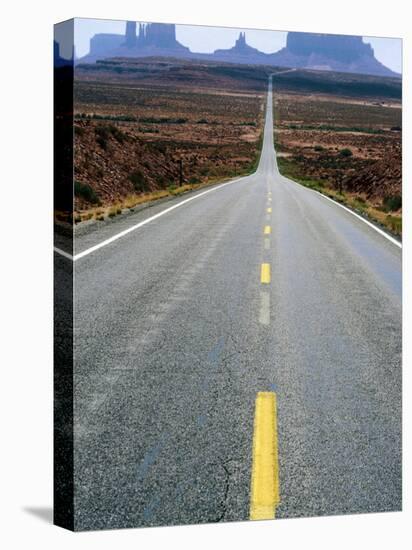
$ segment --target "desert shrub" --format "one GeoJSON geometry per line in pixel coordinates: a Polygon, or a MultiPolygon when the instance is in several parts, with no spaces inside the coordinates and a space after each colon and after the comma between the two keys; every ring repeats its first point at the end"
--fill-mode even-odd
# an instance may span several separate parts
{"type": "Polygon", "coordinates": [[[395,211],[399,210],[402,206],[402,198],[399,194],[394,196],[390,196],[384,197],[383,201],[383,205],[386,211],[395,211]]]}
{"type": "Polygon", "coordinates": [[[95,204],[100,204],[100,200],[93,188],[89,185],[76,180],[74,186],[75,196],[80,197],[90,203],[95,204]]]}
{"type": "Polygon", "coordinates": [[[305,161],[305,157],[302,155],[295,155],[293,158],[294,161],[297,162],[303,162],[305,161]]]}
{"type": "Polygon", "coordinates": [[[151,149],[157,151],[157,152],[162,154],[165,155],[167,151],[167,148],[165,144],[161,142],[159,142],[153,141],[155,142],[151,142],[150,145],[151,149]]]}
{"type": "Polygon", "coordinates": [[[202,166],[201,166],[199,171],[202,176],[208,176],[210,174],[210,170],[209,166],[205,165],[204,165],[202,166]]]}
{"type": "Polygon", "coordinates": [[[123,143],[127,138],[127,137],[120,129],[113,125],[98,125],[95,129],[96,139],[97,143],[106,151],[108,142],[110,136],[113,136],[119,143],[123,143]]]}
{"type": "Polygon", "coordinates": [[[166,188],[169,183],[170,180],[163,174],[157,174],[156,177],[156,183],[162,188],[166,188]]]}
{"type": "Polygon", "coordinates": [[[402,230],[402,219],[394,216],[390,215],[386,216],[386,221],[388,225],[395,233],[400,234],[401,234],[402,230]]]}
{"type": "Polygon", "coordinates": [[[96,138],[96,142],[100,145],[102,149],[106,150],[109,137],[110,134],[105,126],[97,126],[95,129],[96,138]]]}
{"type": "Polygon", "coordinates": [[[336,158],[327,156],[329,157],[325,157],[322,161],[322,166],[325,168],[335,169],[339,168],[339,164],[336,158]]]}
{"type": "Polygon", "coordinates": [[[181,118],[161,117],[141,117],[138,121],[142,123],[153,124],[183,124],[187,122],[189,120],[186,118],[181,118]]]}
{"type": "Polygon", "coordinates": [[[127,140],[127,137],[118,127],[114,126],[110,126],[110,131],[113,137],[120,143],[122,143],[127,140]]]}
{"type": "Polygon", "coordinates": [[[159,130],[155,128],[150,128],[142,126],[139,126],[138,129],[139,132],[146,133],[159,133],[159,130]]]}
{"type": "Polygon", "coordinates": [[[76,137],[80,137],[84,135],[85,133],[85,129],[83,127],[79,126],[75,126],[75,135],[76,137]]]}
{"type": "Polygon", "coordinates": [[[138,192],[142,192],[146,190],[146,180],[144,174],[138,169],[136,169],[128,175],[128,179],[130,180],[133,185],[135,191],[138,192]]]}
{"type": "Polygon", "coordinates": [[[350,148],[344,148],[339,151],[340,156],[345,157],[351,157],[353,154],[350,148]]]}

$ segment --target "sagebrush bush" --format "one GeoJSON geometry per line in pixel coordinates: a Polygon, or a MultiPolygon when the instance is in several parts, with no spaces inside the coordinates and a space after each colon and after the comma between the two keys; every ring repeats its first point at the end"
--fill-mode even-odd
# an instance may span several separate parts
{"type": "Polygon", "coordinates": [[[388,196],[383,199],[383,204],[386,211],[395,211],[399,210],[402,206],[402,198],[399,194],[394,196],[388,196]]]}
{"type": "Polygon", "coordinates": [[[74,190],[75,196],[80,197],[90,203],[95,204],[100,204],[100,200],[97,194],[94,190],[89,184],[85,184],[81,182],[76,180],[74,186],[74,190]]]}
{"type": "Polygon", "coordinates": [[[400,234],[402,233],[402,219],[389,215],[387,216],[386,217],[386,221],[389,226],[395,233],[400,234]]]}
{"type": "Polygon", "coordinates": [[[128,175],[128,179],[132,182],[134,189],[137,192],[143,192],[147,189],[147,185],[145,177],[143,173],[138,169],[136,169],[128,175]]]}
{"type": "Polygon", "coordinates": [[[113,125],[99,125],[95,127],[96,140],[97,142],[105,151],[107,148],[108,141],[111,135],[115,139],[120,143],[122,143],[128,139],[126,135],[120,129],[113,125]]]}
{"type": "Polygon", "coordinates": [[[79,136],[80,137],[84,135],[85,133],[85,128],[84,128],[80,126],[75,126],[74,128],[75,132],[75,136],[79,136]]]}

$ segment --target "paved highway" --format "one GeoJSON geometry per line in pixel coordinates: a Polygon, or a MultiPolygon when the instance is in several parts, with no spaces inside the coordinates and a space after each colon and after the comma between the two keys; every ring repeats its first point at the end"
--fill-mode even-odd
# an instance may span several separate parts
{"type": "Polygon", "coordinates": [[[262,156],[256,173],[225,185],[212,187],[141,211],[76,237],[75,276],[75,529],[93,529],[253,519],[252,494],[262,499],[261,518],[271,506],[275,518],[399,510],[401,506],[401,248],[340,206],[278,174],[273,142],[272,92],[269,86],[262,156]]]}

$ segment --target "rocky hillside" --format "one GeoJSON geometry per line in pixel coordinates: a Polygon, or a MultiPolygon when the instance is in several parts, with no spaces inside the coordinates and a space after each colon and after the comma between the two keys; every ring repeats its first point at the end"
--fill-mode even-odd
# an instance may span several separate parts
{"type": "MultiPolygon", "coordinates": [[[[383,198],[383,202],[389,199],[400,198],[402,194],[401,181],[402,183],[402,169],[401,148],[400,144],[391,148],[387,149],[384,159],[375,162],[366,168],[348,176],[343,182],[344,188],[350,192],[365,194],[368,199],[375,201],[383,198]]],[[[401,206],[401,202],[399,202],[399,207],[401,206]]]]}
{"type": "Polygon", "coordinates": [[[169,185],[178,179],[178,167],[175,160],[166,147],[156,143],[144,142],[135,138],[132,132],[121,129],[112,124],[100,124],[89,121],[76,121],[75,130],[75,182],[76,208],[82,208],[97,204],[108,204],[113,203],[130,194],[152,191],[169,185]]]}

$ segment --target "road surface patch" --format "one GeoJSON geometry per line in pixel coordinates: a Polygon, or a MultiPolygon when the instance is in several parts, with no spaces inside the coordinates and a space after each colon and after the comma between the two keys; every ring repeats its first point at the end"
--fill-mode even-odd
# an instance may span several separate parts
{"type": "Polygon", "coordinates": [[[379,228],[374,224],[370,222],[352,210],[320,192],[313,190],[315,192],[325,199],[331,202],[337,206],[345,210],[366,224],[388,240],[397,246],[397,247],[402,248],[402,243],[379,228]]]}
{"type": "Polygon", "coordinates": [[[260,296],[261,299],[260,302],[259,321],[261,324],[266,325],[266,326],[270,324],[270,297],[269,293],[261,291],[260,296]]]}
{"type": "Polygon", "coordinates": [[[222,189],[229,185],[231,185],[240,181],[245,178],[238,178],[228,182],[217,185],[212,188],[190,197],[170,207],[165,209],[150,217],[120,232],[85,250],[74,255],[65,253],[60,249],[54,246],[54,251],[65,257],[75,261],[88,255],[101,248],[106,246],[128,234],[172,211],[208,194],[222,189]]]}
{"type": "Polygon", "coordinates": [[[255,404],[255,409],[253,443],[253,455],[251,485],[250,520],[274,519],[277,507],[280,501],[279,482],[278,449],[276,398],[276,392],[258,392],[255,404]]]}
{"type": "Polygon", "coordinates": [[[262,263],[261,268],[261,283],[267,284],[270,283],[271,277],[270,263],[262,263]]]}
{"type": "Polygon", "coordinates": [[[265,250],[269,250],[270,248],[270,240],[269,238],[265,238],[264,241],[264,248],[265,250]]]}

